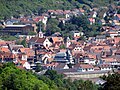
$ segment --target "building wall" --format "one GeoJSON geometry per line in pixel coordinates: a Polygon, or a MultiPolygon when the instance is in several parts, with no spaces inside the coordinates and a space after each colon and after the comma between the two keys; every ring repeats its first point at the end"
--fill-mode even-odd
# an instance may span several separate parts
{"type": "Polygon", "coordinates": [[[80,35],[80,33],[78,32],[76,33],[75,31],[74,36],[75,37],[79,37],[80,35]]]}
{"type": "Polygon", "coordinates": [[[43,43],[44,46],[46,47],[50,47],[52,44],[47,38],[43,43]]]}
{"type": "Polygon", "coordinates": [[[44,20],[43,18],[42,23],[44,23],[46,25],[48,18],[44,16],[44,20]]]}
{"type": "Polygon", "coordinates": [[[29,33],[27,32],[34,31],[34,27],[27,25],[29,26],[19,27],[15,26],[17,27],[13,26],[15,27],[10,26],[12,27],[6,27],[2,30],[0,32],[3,33],[14,35],[19,34],[17,33],[21,34],[26,35],[29,33]]]}
{"type": "Polygon", "coordinates": [[[68,65],[65,65],[63,69],[69,69],[68,65]]]}
{"type": "Polygon", "coordinates": [[[108,72],[104,73],[101,72],[101,73],[88,74],[77,74],[73,73],[69,74],[66,74],[66,78],[72,78],[77,79],[80,78],[78,79],[83,78],[99,78],[99,77],[104,75],[108,75],[108,72]]]}
{"type": "Polygon", "coordinates": [[[83,72],[89,71],[93,71],[95,70],[91,68],[87,69],[81,68],[79,69],[78,70],[78,71],[83,72]]]}
{"type": "Polygon", "coordinates": [[[110,34],[110,37],[113,38],[119,34],[110,34]]]}
{"type": "Polygon", "coordinates": [[[23,66],[24,67],[27,69],[31,69],[30,66],[31,65],[27,62],[25,62],[23,66]]]}
{"type": "Polygon", "coordinates": [[[112,70],[112,68],[101,68],[101,70],[112,70]]]}
{"type": "Polygon", "coordinates": [[[95,65],[96,63],[95,64],[96,60],[94,60],[84,59],[84,63],[95,65]]]}
{"type": "Polygon", "coordinates": [[[82,47],[75,47],[74,49],[74,53],[75,52],[83,51],[82,47]]]}
{"type": "Polygon", "coordinates": [[[27,62],[27,55],[22,55],[22,59],[20,60],[26,60],[27,62]]]}

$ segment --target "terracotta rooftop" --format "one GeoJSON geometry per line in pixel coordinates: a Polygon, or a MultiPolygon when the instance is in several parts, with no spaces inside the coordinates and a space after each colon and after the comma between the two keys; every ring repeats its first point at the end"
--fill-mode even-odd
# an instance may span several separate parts
{"type": "Polygon", "coordinates": [[[78,67],[86,69],[91,68],[95,68],[90,64],[81,64],[79,63],[77,64],[73,67],[78,67]]]}
{"type": "Polygon", "coordinates": [[[112,66],[108,64],[103,64],[99,66],[101,67],[99,68],[107,68],[112,66]]]}
{"type": "Polygon", "coordinates": [[[31,42],[37,42],[35,41],[39,38],[37,37],[33,37],[28,41],[31,42]]]}
{"type": "Polygon", "coordinates": [[[1,47],[0,50],[0,51],[5,52],[10,52],[10,50],[9,49],[5,47],[1,47]]]}
{"type": "Polygon", "coordinates": [[[117,14],[117,17],[120,18],[120,14],[117,14]]]}
{"type": "Polygon", "coordinates": [[[54,43],[57,42],[62,42],[63,40],[63,38],[61,37],[52,37],[52,39],[54,43]]]}
{"type": "Polygon", "coordinates": [[[47,39],[45,38],[38,38],[36,42],[37,43],[42,43],[47,39]]]}

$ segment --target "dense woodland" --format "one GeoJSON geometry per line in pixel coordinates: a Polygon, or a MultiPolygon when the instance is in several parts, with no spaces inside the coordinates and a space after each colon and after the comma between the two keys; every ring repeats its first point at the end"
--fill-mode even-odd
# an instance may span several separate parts
{"type": "Polygon", "coordinates": [[[75,8],[79,8],[84,6],[86,8],[98,7],[105,6],[109,5],[111,3],[115,3],[113,2],[118,0],[0,0],[0,19],[5,19],[11,17],[9,16],[19,17],[21,15],[31,15],[36,14],[34,15],[39,15],[44,12],[46,12],[46,10],[53,9],[59,9],[66,10],[70,9],[68,10],[75,8]]]}
{"type": "Polygon", "coordinates": [[[83,38],[81,37],[80,39],[84,40],[85,38],[86,37],[95,36],[99,34],[100,34],[100,29],[102,25],[103,24],[101,24],[97,22],[91,25],[90,24],[90,23],[86,16],[84,15],[82,15],[77,17],[73,16],[69,21],[67,21],[64,25],[61,21],[60,24],[56,17],[54,20],[54,18],[50,18],[48,21],[46,31],[46,36],[54,34],[56,32],[60,32],[62,36],[66,38],[68,35],[71,39],[72,37],[72,33],[71,35],[72,31],[78,31],[83,32],[85,37],[83,38]]]}
{"type": "Polygon", "coordinates": [[[100,78],[102,78],[108,82],[106,83],[102,86],[95,85],[95,84],[88,80],[86,81],[80,80],[76,80],[72,81],[69,79],[64,79],[64,75],[60,74],[53,70],[49,70],[43,75],[38,75],[30,71],[22,70],[18,68],[16,68],[14,64],[10,63],[6,64],[0,64],[0,90],[120,90],[120,74],[116,73],[111,75],[110,73],[108,76],[104,76],[100,78]]]}
{"type": "Polygon", "coordinates": [[[51,70],[49,70],[43,75],[37,75],[29,71],[22,70],[15,67],[12,63],[7,63],[9,64],[0,64],[0,90],[80,90],[78,89],[83,90],[97,90],[97,86],[90,81],[76,80],[73,82],[69,79],[63,79],[63,75],[59,74],[55,71],[51,70]]]}

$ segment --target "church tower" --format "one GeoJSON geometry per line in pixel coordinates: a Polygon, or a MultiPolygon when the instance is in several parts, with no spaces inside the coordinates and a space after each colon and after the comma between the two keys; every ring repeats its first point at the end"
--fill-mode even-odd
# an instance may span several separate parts
{"type": "Polygon", "coordinates": [[[38,37],[41,38],[43,38],[43,36],[44,38],[43,33],[41,29],[41,25],[40,24],[40,29],[38,33],[38,37]]]}
{"type": "Polygon", "coordinates": [[[67,49],[70,45],[71,44],[70,39],[71,38],[67,37],[66,44],[67,49]]]}
{"type": "Polygon", "coordinates": [[[66,51],[68,61],[70,62],[68,63],[74,64],[74,61],[71,53],[69,49],[66,51]]]}

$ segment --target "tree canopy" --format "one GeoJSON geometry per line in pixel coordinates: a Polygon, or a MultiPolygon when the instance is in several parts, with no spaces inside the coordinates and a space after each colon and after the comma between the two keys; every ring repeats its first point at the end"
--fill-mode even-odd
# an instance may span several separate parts
{"type": "Polygon", "coordinates": [[[110,74],[107,76],[105,75],[101,78],[107,81],[103,87],[103,88],[100,89],[103,90],[120,90],[120,74],[118,73],[113,73],[115,74],[110,74]]]}
{"type": "Polygon", "coordinates": [[[97,86],[90,81],[86,80],[88,81],[78,80],[71,81],[71,79],[65,79],[64,80],[63,75],[57,73],[57,72],[53,70],[49,70],[42,76],[38,76],[39,79],[45,81],[43,82],[49,85],[47,86],[51,86],[55,88],[56,85],[57,87],[57,89],[60,90],[96,90],[99,88],[97,86]],[[46,82],[47,81],[49,82],[46,82]]]}
{"type": "Polygon", "coordinates": [[[40,15],[44,12],[47,12],[45,11],[49,9],[52,10],[50,9],[57,10],[55,9],[68,10],[68,9],[71,10],[69,9],[84,7],[82,6],[86,7],[86,6],[90,8],[91,7],[97,6],[98,7],[105,6],[109,5],[110,1],[112,3],[114,3],[114,0],[0,0],[0,19],[6,19],[11,17],[9,16],[19,17],[21,15],[30,15],[34,14],[36,15],[40,15]]]}
{"type": "Polygon", "coordinates": [[[33,75],[31,73],[24,70],[19,69],[14,66],[13,64],[9,63],[8,64],[4,64],[2,65],[1,63],[0,68],[0,90],[49,90],[48,86],[44,83],[43,82],[42,80],[39,80],[33,75]]]}

